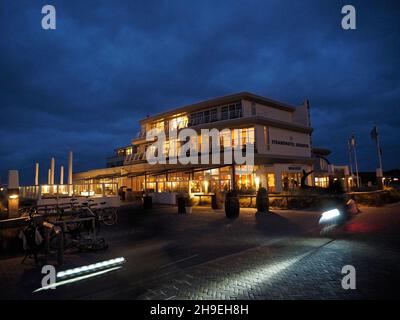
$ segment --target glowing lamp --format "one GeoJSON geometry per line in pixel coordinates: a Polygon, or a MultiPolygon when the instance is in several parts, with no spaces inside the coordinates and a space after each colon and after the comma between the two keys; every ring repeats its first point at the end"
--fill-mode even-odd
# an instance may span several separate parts
{"type": "Polygon", "coordinates": [[[260,185],[260,177],[256,176],[255,179],[256,188],[258,189],[260,185]]]}

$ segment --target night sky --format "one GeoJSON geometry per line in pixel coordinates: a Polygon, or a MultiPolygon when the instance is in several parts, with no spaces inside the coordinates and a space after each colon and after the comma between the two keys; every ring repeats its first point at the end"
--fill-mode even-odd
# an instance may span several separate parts
{"type": "Polygon", "coordinates": [[[374,124],[378,124],[383,152],[383,165],[385,170],[400,168],[400,107],[400,1],[266,1],[160,1],[21,1],[0,0],[0,98],[1,113],[0,132],[0,178],[5,183],[8,169],[20,169],[22,183],[33,183],[35,161],[40,161],[42,182],[46,181],[51,156],[56,157],[56,167],[67,164],[67,151],[74,150],[75,170],[80,171],[105,166],[105,158],[112,155],[115,147],[128,145],[139,129],[138,120],[152,114],[199,101],[240,91],[248,91],[299,106],[306,99],[310,99],[314,146],[332,149],[330,159],[337,164],[348,164],[347,139],[353,131],[357,139],[360,170],[374,170],[377,162],[374,144],[369,135],[374,124]],[[41,29],[41,7],[46,4],[55,5],[57,12],[57,30],[41,29]],[[341,29],[341,7],[347,4],[355,5],[357,12],[357,30],[341,29]]]}

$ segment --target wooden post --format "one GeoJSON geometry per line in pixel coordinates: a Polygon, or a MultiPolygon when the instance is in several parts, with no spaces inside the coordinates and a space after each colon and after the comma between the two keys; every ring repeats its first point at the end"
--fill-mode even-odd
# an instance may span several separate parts
{"type": "Polygon", "coordinates": [[[145,171],[144,178],[144,188],[145,194],[147,197],[147,174],[145,171]]]}
{"type": "Polygon", "coordinates": [[[235,164],[233,164],[231,168],[232,176],[231,181],[232,185],[231,188],[234,192],[236,189],[236,185],[235,170],[235,164]]]}

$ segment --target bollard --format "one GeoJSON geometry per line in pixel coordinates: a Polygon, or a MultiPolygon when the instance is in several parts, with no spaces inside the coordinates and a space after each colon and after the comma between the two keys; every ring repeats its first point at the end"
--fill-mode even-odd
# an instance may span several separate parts
{"type": "Polygon", "coordinates": [[[57,236],[58,240],[57,260],[57,262],[59,266],[63,265],[64,244],[64,240],[63,233],[60,227],[55,227],[54,230],[57,236]]]}

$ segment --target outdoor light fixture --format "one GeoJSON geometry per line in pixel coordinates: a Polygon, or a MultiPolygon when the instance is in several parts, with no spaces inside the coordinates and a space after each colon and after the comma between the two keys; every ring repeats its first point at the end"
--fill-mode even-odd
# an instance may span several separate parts
{"type": "Polygon", "coordinates": [[[255,179],[256,188],[258,189],[260,185],[260,177],[256,176],[255,179]]]}
{"type": "Polygon", "coordinates": [[[206,180],[204,180],[204,184],[205,192],[206,194],[208,192],[208,188],[209,182],[206,180]]]}
{"type": "Polygon", "coordinates": [[[124,263],[125,259],[122,257],[118,257],[120,258],[117,258],[89,265],[66,270],[65,271],[61,271],[57,273],[57,279],[61,278],[62,279],[72,277],[78,275],[86,274],[104,269],[115,267],[120,265],[124,263]]]}
{"type": "Polygon", "coordinates": [[[339,216],[340,216],[340,211],[337,209],[333,209],[328,211],[323,212],[321,217],[319,221],[319,223],[322,223],[335,218],[339,216]]]}
{"type": "Polygon", "coordinates": [[[81,194],[83,196],[92,196],[96,193],[93,191],[82,191],[81,194]]]}
{"type": "Polygon", "coordinates": [[[19,195],[17,194],[11,194],[10,196],[9,194],[9,199],[18,199],[19,195]]]}

